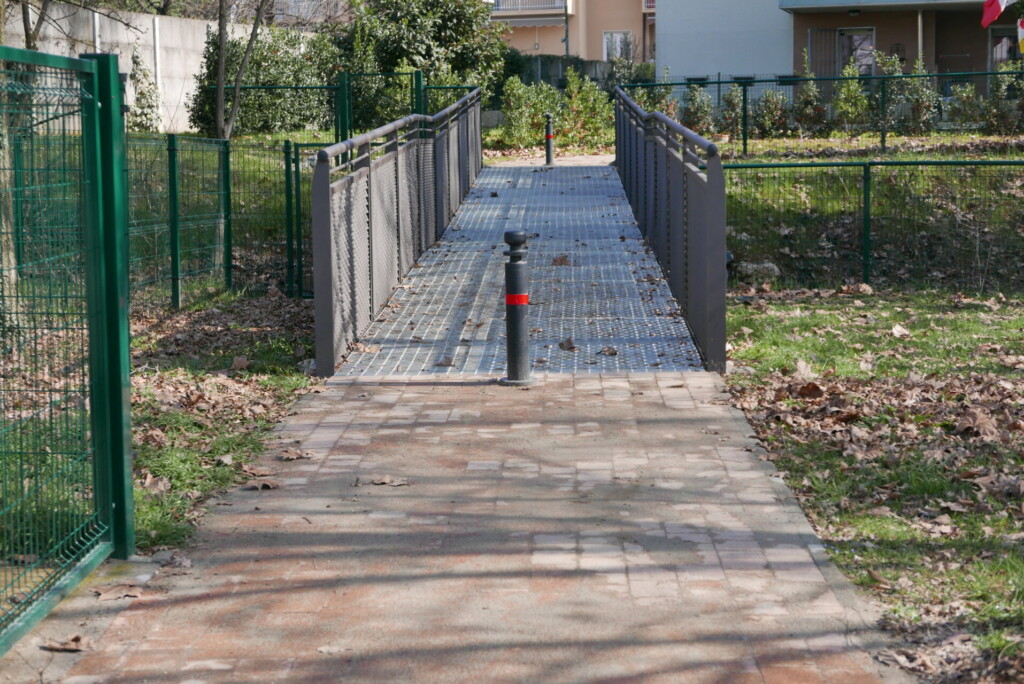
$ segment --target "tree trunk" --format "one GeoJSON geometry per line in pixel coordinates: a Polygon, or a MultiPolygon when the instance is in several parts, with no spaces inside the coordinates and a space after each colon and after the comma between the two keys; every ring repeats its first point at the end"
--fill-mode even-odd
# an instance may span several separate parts
{"type": "Polygon", "coordinates": [[[230,111],[226,113],[226,85],[227,37],[228,12],[230,5],[229,0],[220,0],[218,19],[218,53],[215,113],[217,128],[217,138],[230,139],[235,124],[240,104],[240,97],[242,81],[254,48],[266,9],[272,0],[259,0],[245,51],[235,76],[230,111]]]}
{"type": "MultiPolygon", "coordinates": [[[[0,188],[5,189],[0,192],[0,353],[8,346],[7,330],[15,325],[15,308],[17,301],[17,266],[15,246],[13,211],[13,184],[14,176],[11,163],[12,158],[9,137],[9,114],[7,110],[9,95],[4,92],[0,97],[0,188]]],[[[0,0],[0,44],[5,43],[7,22],[10,17],[11,6],[7,0],[0,0]]],[[[9,65],[0,61],[0,69],[6,70],[9,65]]]]}

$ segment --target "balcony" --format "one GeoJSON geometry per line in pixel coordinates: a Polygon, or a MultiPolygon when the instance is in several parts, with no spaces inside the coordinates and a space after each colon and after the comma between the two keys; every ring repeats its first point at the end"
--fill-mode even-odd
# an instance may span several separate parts
{"type": "Polygon", "coordinates": [[[655,13],[656,0],[642,0],[642,4],[643,12],[647,14],[655,13]]]}
{"type": "Polygon", "coordinates": [[[492,0],[492,14],[504,16],[515,15],[532,15],[565,14],[568,4],[568,14],[574,14],[574,2],[570,0],[492,0]]]}
{"type": "Polygon", "coordinates": [[[894,10],[892,9],[917,10],[962,9],[977,6],[980,14],[980,3],[966,3],[962,0],[779,0],[779,6],[782,10],[794,12],[850,10],[870,11],[874,9],[894,10]]]}

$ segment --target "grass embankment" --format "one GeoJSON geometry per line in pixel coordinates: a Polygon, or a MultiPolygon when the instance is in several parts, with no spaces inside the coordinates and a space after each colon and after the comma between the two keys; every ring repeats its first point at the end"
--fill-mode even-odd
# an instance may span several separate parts
{"type": "Polygon", "coordinates": [[[997,296],[986,300],[933,292],[912,294],[876,293],[861,285],[839,291],[799,291],[759,294],[750,289],[735,298],[729,309],[731,355],[740,370],[728,378],[736,404],[745,411],[841,569],[858,584],[872,591],[889,608],[883,625],[905,639],[905,646],[882,656],[933,679],[983,678],[992,681],[1020,681],[1024,674],[1024,322],[1022,303],[997,296]]]}
{"type": "Polygon", "coordinates": [[[262,452],[272,427],[284,415],[296,397],[316,383],[300,367],[312,354],[312,303],[304,300],[287,299],[275,292],[263,298],[242,298],[233,293],[200,303],[190,310],[137,313],[132,315],[132,423],[135,458],[137,539],[140,551],[186,542],[201,514],[201,503],[213,493],[244,480],[270,475],[252,460],[262,452]]]}

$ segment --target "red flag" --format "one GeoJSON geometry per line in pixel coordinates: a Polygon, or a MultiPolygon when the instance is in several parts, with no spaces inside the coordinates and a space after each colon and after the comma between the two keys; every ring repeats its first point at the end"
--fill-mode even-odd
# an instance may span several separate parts
{"type": "Polygon", "coordinates": [[[987,27],[996,20],[1008,5],[1012,4],[1015,0],[985,0],[981,25],[987,27]]]}

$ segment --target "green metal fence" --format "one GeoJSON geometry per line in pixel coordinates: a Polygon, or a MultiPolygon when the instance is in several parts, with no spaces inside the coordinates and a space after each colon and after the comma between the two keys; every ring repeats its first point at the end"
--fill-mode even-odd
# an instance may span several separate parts
{"type": "Polygon", "coordinates": [[[126,217],[122,99],[116,56],[103,55],[73,60],[0,46],[0,379],[0,650],[1,654],[77,582],[108,555],[127,557],[134,548],[129,454],[125,243],[126,217]]]}
{"type": "Polygon", "coordinates": [[[134,307],[154,305],[180,307],[191,299],[232,287],[230,148],[227,141],[169,136],[130,136],[127,145],[129,201],[129,264],[131,299],[134,307]]]}
{"type": "Polygon", "coordinates": [[[893,287],[920,286],[970,291],[1024,291],[1024,275],[1018,265],[1024,249],[1024,160],[906,162],[892,161],[727,165],[727,242],[733,257],[732,282],[758,283],[765,280],[800,286],[832,286],[858,281],[893,287]]]}
{"type": "Polygon", "coordinates": [[[707,76],[695,76],[663,83],[632,84],[624,87],[646,109],[666,112],[697,132],[717,142],[724,159],[744,155],[770,159],[782,155],[841,157],[918,150],[929,142],[944,156],[963,150],[996,154],[1020,154],[1021,144],[1011,137],[1024,132],[1024,71],[1005,71],[935,74],[866,75],[855,77],[808,78],[797,75],[759,75],[724,79],[707,76]],[[939,134],[928,140],[921,140],[923,134],[939,134]]]}

